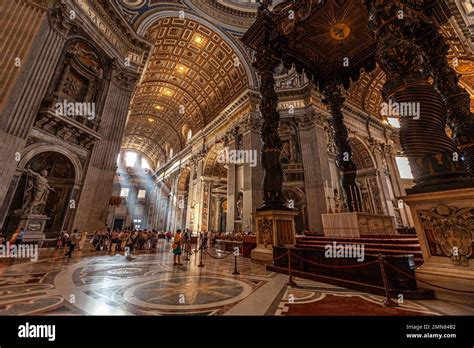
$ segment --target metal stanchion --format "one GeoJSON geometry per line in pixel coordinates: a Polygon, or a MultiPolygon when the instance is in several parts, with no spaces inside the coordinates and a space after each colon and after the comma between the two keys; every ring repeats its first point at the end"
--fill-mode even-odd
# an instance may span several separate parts
{"type": "Polygon", "coordinates": [[[198,251],[199,240],[200,238],[199,233],[196,238],[196,247],[194,251],[194,253],[197,253],[198,251]]]}
{"type": "Polygon", "coordinates": [[[190,259],[191,245],[190,240],[186,242],[186,256],[185,261],[190,261],[190,259]]]}
{"type": "Polygon", "coordinates": [[[378,254],[378,261],[380,268],[384,286],[386,298],[383,302],[384,306],[389,307],[396,307],[399,305],[390,299],[390,291],[387,277],[385,271],[383,258],[381,254],[378,254]]]}
{"type": "Polygon", "coordinates": [[[234,270],[232,274],[235,275],[240,275],[240,274],[237,269],[237,257],[239,254],[239,250],[237,246],[234,250],[234,270]]]}
{"type": "Polygon", "coordinates": [[[204,267],[205,265],[203,263],[203,247],[201,244],[200,251],[200,262],[198,266],[199,267],[204,267]]]}
{"type": "Polygon", "coordinates": [[[291,253],[288,248],[287,250],[288,264],[288,273],[289,277],[287,285],[289,286],[296,287],[297,285],[294,281],[292,276],[291,261],[291,253]]]}

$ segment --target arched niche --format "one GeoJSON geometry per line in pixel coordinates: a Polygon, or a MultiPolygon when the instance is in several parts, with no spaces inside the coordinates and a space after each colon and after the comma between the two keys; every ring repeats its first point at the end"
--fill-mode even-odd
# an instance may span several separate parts
{"type": "Polygon", "coordinates": [[[369,213],[376,214],[384,214],[382,194],[377,175],[377,168],[375,160],[369,148],[361,138],[353,136],[348,139],[353,152],[352,158],[357,168],[357,172],[356,183],[362,198],[362,210],[369,213]]]}
{"type": "MultiPolygon", "coordinates": [[[[26,169],[39,173],[46,171],[47,175],[48,184],[53,190],[48,193],[45,205],[39,208],[38,214],[44,215],[49,218],[43,232],[49,237],[55,236],[59,232],[65,228],[65,220],[67,212],[71,205],[72,193],[75,187],[77,176],[77,172],[75,164],[65,154],[55,151],[50,150],[29,155],[23,162],[25,169],[21,176],[11,203],[5,226],[7,226],[7,233],[11,233],[16,228],[14,225],[17,217],[22,215],[26,200],[26,196],[25,191],[32,185],[31,176],[26,169]]],[[[78,202],[74,202],[75,208],[78,202]]]]}

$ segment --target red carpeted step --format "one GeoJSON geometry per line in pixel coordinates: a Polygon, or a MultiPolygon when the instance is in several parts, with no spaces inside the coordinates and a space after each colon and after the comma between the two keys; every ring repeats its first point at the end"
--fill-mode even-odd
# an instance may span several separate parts
{"type": "MultiPolygon", "coordinates": [[[[397,245],[389,244],[369,243],[336,243],[342,245],[352,245],[350,244],[359,245],[364,245],[364,248],[382,249],[389,250],[411,250],[416,251],[421,250],[419,244],[413,244],[397,245]]],[[[333,245],[333,243],[321,242],[319,243],[297,243],[296,245],[297,247],[316,246],[326,247],[328,245],[333,245]]]]}

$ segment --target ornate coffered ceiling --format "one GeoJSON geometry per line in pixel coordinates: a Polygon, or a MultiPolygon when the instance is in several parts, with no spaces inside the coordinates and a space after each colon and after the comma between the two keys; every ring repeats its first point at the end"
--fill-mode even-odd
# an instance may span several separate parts
{"type": "Polygon", "coordinates": [[[190,19],[164,18],[155,22],[146,35],[146,39],[154,44],[150,59],[135,93],[122,147],[145,151],[156,163],[165,161],[168,153],[167,148],[171,146],[175,154],[184,147],[186,140],[186,132],[190,129],[194,135],[211,121],[234,99],[248,87],[249,81],[243,64],[229,44],[218,34],[204,25],[190,19]]]}

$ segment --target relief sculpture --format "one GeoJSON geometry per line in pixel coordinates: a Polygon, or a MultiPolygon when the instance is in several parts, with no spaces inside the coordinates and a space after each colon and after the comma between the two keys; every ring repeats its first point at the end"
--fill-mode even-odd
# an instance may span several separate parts
{"type": "Polygon", "coordinates": [[[259,242],[264,244],[265,249],[268,245],[273,245],[273,224],[272,220],[268,219],[264,219],[259,221],[259,229],[260,233],[259,242]]]}
{"type": "Polygon", "coordinates": [[[464,208],[458,209],[455,207],[450,207],[444,204],[439,204],[436,208],[426,211],[419,212],[425,233],[428,239],[431,255],[438,256],[450,257],[453,263],[456,265],[468,266],[468,259],[472,257],[472,248],[474,229],[474,208],[464,208]]]}

